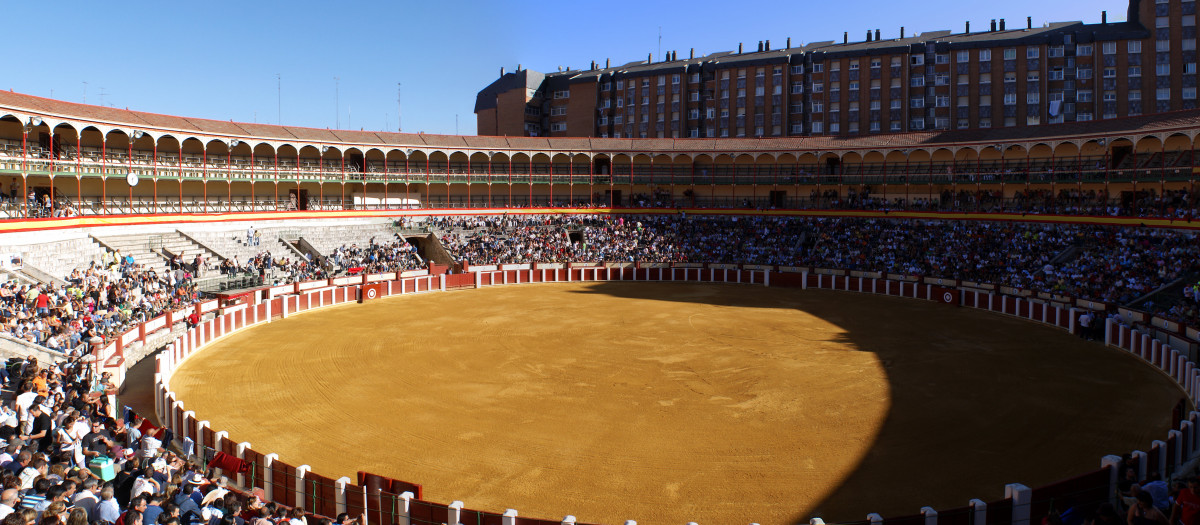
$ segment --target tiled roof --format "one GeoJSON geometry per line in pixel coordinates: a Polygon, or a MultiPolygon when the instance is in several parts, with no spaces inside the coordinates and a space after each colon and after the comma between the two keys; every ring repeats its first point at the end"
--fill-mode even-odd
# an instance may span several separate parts
{"type": "Polygon", "coordinates": [[[1028,127],[836,137],[830,136],[762,138],[629,139],[464,136],[323,129],[243,123],[169,116],[59,101],[9,92],[0,92],[0,109],[74,121],[79,125],[95,124],[126,129],[139,129],[173,135],[181,139],[193,134],[204,141],[216,138],[233,138],[253,143],[259,141],[326,144],[343,147],[399,149],[403,148],[580,152],[641,152],[654,153],[823,151],[832,150],[905,148],[926,148],[966,144],[1027,143],[1097,137],[1180,132],[1187,133],[1200,130],[1200,109],[1117,119],[1028,127]]]}

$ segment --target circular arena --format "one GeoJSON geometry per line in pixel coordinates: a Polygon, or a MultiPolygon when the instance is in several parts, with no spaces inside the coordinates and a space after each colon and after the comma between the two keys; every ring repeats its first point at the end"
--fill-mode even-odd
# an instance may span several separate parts
{"type": "Polygon", "coordinates": [[[317,473],[353,477],[359,469],[422,483],[430,500],[468,500],[473,508],[499,514],[511,507],[535,517],[570,513],[588,523],[618,523],[635,517],[639,523],[793,523],[817,514],[831,520],[855,521],[871,487],[897,487],[871,497],[872,509],[891,516],[925,504],[948,509],[973,497],[1000,499],[1004,483],[1016,478],[1038,485],[1059,481],[1062,472],[1090,470],[1107,451],[1130,449],[1167,431],[1171,414],[1139,411],[1141,405],[1169,406],[1181,397],[1169,380],[1148,367],[1131,367],[1131,357],[1026,321],[961,308],[853,293],[734,285],[605,281],[483,288],[466,292],[398,297],[304,314],[224,337],[173,373],[170,386],[184,403],[235,439],[265,446],[285,457],[303,458],[317,473]]]}
{"type": "MultiPolygon", "coordinates": [[[[1196,110],[1087,124],[890,136],[885,145],[870,137],[699,141],[507,138],[331,132],[178,118],[0,92],[0,182],[13,193],[0,205],[6,341],[60,367],[45,371],[65,392],[42,400],[58,425],[82,423],[113,439],[85,448],[132,485],[147,464],[185,499],[220,484],[215,510],[325,519],[347,512],[378,524],[723,523],[1026,524],[1054,514],[1124,512],[1137,486],[1156,487],[1188,476],[1197,450],[1197,262],[1194,142],[1200,131],[1196,110]],[[126,420],[152,441],[132,439],[126,420]]],[[[32,403],[42,367],[25,361],[15,369],[17,397],[32,403]]],[[[45,454],[68,473],[72,459],[45,454]]]]}

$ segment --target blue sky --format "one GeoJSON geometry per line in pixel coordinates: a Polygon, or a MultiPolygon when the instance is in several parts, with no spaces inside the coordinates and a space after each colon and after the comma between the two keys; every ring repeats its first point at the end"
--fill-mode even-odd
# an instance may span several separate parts
{"type": "Polygon", "coordinates": [[[991,18],[1006,18],[1010,28],[1024,26],[1027,15],[1038,25],[1052,21],[1099,22],[1101,10],[1108,10],[1110,22],[1125,20],[1128,3],[1122,0],[1058,1],[1012,0],[1000,3],[954,0],[907,2],[870,0],[763,2],[751,3],[700,0],[673,2],[614,0],[603,2],[552,1],[328,2],[298,0],[287,2],[149,2],[130,0],[119,3],[72,1],[56,3],[53,10],[38,2],[4,2],[8,28],[23,31],[11,35],[0,84],[3,89],[76,102],[88,103],[183,116],[325,128],[396,130],[398,85],[404,132],[475,134],[474,94],[497,78],[501,66],[510,71],[518,65],[548,73],[563,65],[581,69],[609,58],[617,65],[676,50],[682,58],[694,46],[698,55],[735,49],[740,41],[750,50],[768,38],[776,49],[790,36],[794,44],[840,39],[847,30],[852,41],[864,39],[866,30],[880,28],[883,38],[896,38],[902,25],[908,34],[944,29],[960,31],[969,19],[974,30],[985,29],[991,18]]]}

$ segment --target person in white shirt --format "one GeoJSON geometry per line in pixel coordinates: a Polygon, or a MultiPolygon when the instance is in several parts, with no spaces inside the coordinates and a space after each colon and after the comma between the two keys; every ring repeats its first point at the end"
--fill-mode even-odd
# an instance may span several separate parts
{"type": "Polygon", "coordinates": [[[13,487],[0,492],[0,519],[2,519],[13,512],[14,512],[19,496],[19,491],[13,487]]]}
{"type": "Polygon", "coordinates": [[[75,507],[83,509],[87,512],[89,522],[96,521],[95,515],[96,509],[99,499],[97,492],[98,481],[94,478],[89,477],[82,482],[82,490],[76,494],[73,499],[73,503],[75,507]]]}

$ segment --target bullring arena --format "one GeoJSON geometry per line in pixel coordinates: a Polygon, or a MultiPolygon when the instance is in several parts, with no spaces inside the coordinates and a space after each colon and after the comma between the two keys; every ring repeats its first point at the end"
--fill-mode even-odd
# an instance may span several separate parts
{"type": "Polygon", "coordinates": [[[1197,260],[1194,142],[1200,131],[1198,111],[1013,130],[902,134],[876,139],[819,137],[719,141],[496,138],[329,131],[184,119],[0,92],[0,183],[17,193],[1,207],[0,248],[13,283],[41,286],[75,308],[48,338],[25,317],[7,320],[5,341],[23,352],[113,375],[112,416],[129,406],[168,449],[214,469],[202,472],[232,490],[317,519],[347,512],[380,524],[718,523],[1027,524],[1056,512],[1122,508],[1120,479],[1186,476],[1198,449],[1196,296],[1197,260]]]}

